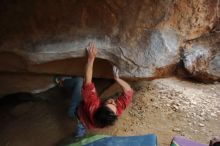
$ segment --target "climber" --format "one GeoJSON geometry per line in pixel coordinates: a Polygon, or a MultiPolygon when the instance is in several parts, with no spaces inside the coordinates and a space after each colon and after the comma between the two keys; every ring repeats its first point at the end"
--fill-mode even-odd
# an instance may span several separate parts
{"type": "Polygon", "coordinates": [[[109,99],[105,101],[101,101],[97,94],[95,86],[92,81],[93,69],[93,64],[96,57],[97,52],[96,43],[89,43],[87,50],[87,62],[85,68],[85,75],[84,80],[80,77],[65,77],[57,78],[57,83],[68,90],[72,92],[72,99],[68,114],[72,118],[76,117],[78,120],[76,129],[74,133],[74,137],[83,137],[86,133],[86,129],[102,128],[113,125],[117,119],[122,113],[123,110],[128,106],[132,99],[133,91],[129,84],[123,80],[119,76],[119,70],[115,65],[113,68],[113,73],[115,81],[122,87],[123,93],[116,99],[109,99]]]}

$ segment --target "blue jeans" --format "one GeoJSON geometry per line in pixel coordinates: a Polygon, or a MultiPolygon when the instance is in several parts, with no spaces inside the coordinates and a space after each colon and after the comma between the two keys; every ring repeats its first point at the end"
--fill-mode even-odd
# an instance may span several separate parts
{"type": "MultiPolygon", "coordinates": [[[[73,77],[71,78],[67,77],[65,78],[64,76],[63,86],[67,91],[71,93],[71,101],[70,106],[68,112],[68,116],[71,118],[77,118],[76,113],[77,108],[80,104],[81,103],[83,98],[82,97],[81,91],[83,83],[83,78],[81,77],[73,77]]],[[[76,129],[74,133],[74,136],[77,137],[81,137],[85,135],[86,134],[86,130],[85,128],[79,120],[78,118],[77,120],[77,124],[76,129]]]]}

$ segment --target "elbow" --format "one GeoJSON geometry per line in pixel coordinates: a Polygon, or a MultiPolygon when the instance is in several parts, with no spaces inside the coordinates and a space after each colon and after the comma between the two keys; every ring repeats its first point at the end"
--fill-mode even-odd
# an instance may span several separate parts
{"type": "Polygon", "coordinates": [[[132,92],[133,94],[134,91],[130,86],[126,88],[125,87],[124,92],[132,92]]]}

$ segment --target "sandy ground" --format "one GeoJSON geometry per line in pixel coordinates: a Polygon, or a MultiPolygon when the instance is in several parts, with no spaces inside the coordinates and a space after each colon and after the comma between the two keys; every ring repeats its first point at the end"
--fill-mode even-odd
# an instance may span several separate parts
{"type": "MultiPolygon", "coordinates": [[[[220,83],[208,84],[202,84],[185,81],[175,78],[167,78],[150,81],[142,81],[131,83],[136,92],[131,105],[126,110],[114,126],[100,130],[91,131],[89,132],[114,135],[136,135],[152,133],[157,135],[160,146],[168,146],[173,136],[180,135],[193,140],[203,143],[209,143],[209,141],[213,136],[220,135],[220,83]]],[[[16,103],[6,102],[8,103],[0,106],[0,146],[54,146],[67,137],[70,137],[74,129],[74,120],[69,119],[66,115],[70,98],[58,88],[54,88],[44,93],[35,95],[35,100],[16,103]]],[[[101,95],[107,95],[119,87],[114,84],[101,95]]]]}

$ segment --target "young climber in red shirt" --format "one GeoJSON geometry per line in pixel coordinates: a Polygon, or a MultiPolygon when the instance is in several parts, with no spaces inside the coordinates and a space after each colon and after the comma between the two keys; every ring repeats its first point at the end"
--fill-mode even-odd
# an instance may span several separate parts
{"type": "Polygon", "coordinates": [[[97,52],[96,43],[89,43],[87,50],[87,63],[86,63],[84,80],[80,77],[62,77],[58,80],[61,85],[72,93],[72,99],[71,104],[69,110],[69,116],[73,118],[75,117],[79,120],[74,134],[75,137],[81,137],[85,135],[86,129],[103,128],[114,124],[117,119],[122,113],[123,110],[128,106],[132,99],[133,91],[129,84],[120,78],[118,74],[119,72],[118,68],[114,66],[113,71],[115,81],[122,87],[123,92],[116,100],[111,98],[107,100],[103,101],[98,97],[94,83],[92,82],[93,68],[94,61],[96,57],[97,52]]]}

